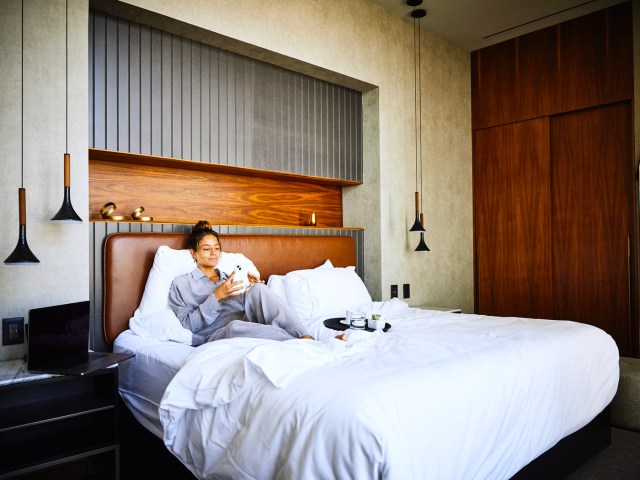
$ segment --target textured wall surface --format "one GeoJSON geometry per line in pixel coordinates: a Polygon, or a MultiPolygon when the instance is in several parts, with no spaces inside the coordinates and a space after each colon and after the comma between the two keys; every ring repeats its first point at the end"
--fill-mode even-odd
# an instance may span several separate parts
{"type": "MultiPolygon", "coordinates": [[[[389,284],[411,283],[410,305],[428,304],[473,310],[472,265],[471,136],[469,53],[426,32],[422,37],[422,188],[429,254],[413,252],[419,237],[407,231],[414,218],[415,165],[413,39],[412,22],[398,18],[364,0],[346,0],[262,2],[251,0],[239,3],[219,0],[100,0],[91,3],[92,7],[122,11],[129,19],[361,91],[363,95],[363,185],[344,189],[345,225],[364,228],[365,280],[375,299],[389,299],[389,284]]],[[[48,222],[61,203],[64,138],[64,0],[29,0],[26,4],[30,37],[26,50],[32,53],[28,59],[28,159],[25,163],[27,198],[27,226],[29,243],[42,262],[39,267],[0,267],[1,316],[26,316],[28,308],[89,298],[89,225],[55,225],[48,222]]],[[[5,259],[17,241],[17,189],[20,185],[18,163],[20,147],[19,104],[19,0],[5,0],[0,21],[0,59],[5,87],[0,93],[0,123],[6,143],[2,160],[4,176],[0,177],[3,233],[0,245],[5,259]]],[[[73,25],[70,31],[70,137],[72,160],[72,200],[81,217],[87,219],[88,62],[87,58],[88,6],[84,0],[69,0],[73,25]]],[[[0,358],[17,358],[25,350],[0,347],[0,358]]]]}
{"type": "MultiPolygon", "coordinates": [[[[87,35],[88,4],[83,0],[69,0],[68,57],[68,106],[65,97],[66,36],[65,32],[66,0],[29,0],[24,2],[24,187],[26,191],[26,220],[28,245],[41,263],[34,266],[10,266],[0,263],[0,317],[28,317],[28,309],[89,299],[89,248],[87,148],[87,35]],[[71,198],[73,206],[84,222],[78,224],[50,222],[62,204],[64,187],[63,158],[66,148],[66,122],[68,118],[68,149],[71,156],[71,198]]],[[[0,179],[0,223],[3,232],[0,238],[0,255],[3,261],[12,251],[18,239],[18,189],[21,185],[21,38],[21,0],[2,1],[2,13],[0,17],[0,69],[2,80],[0,92],[0,128],[4,151],[0,159],[2,175],[0,179]]],[[[26,344],[0,347],[0,360],[18,358],[26,354],[26,344]]]]}

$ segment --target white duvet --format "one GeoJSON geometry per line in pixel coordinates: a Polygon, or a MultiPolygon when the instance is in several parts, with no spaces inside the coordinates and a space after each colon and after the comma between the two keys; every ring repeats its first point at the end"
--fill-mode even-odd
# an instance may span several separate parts
{"type": "Polygon", "coordinates": [[[199,478],[259,479],[507,479],[562,438],[590,422],[612,400],[618,384],[618,352],[612,337],[592,326],[572,322],[450,314],[409,308],[401,301],[372,304],[372,308],[383,312],[392,327],[389,332],[353,332],[346,343],[329,338],[323,341],[293,340],[285,342],[240,338],[214,342],[195,349],[169,385],[159,406],[166,446],[199,478]]]}

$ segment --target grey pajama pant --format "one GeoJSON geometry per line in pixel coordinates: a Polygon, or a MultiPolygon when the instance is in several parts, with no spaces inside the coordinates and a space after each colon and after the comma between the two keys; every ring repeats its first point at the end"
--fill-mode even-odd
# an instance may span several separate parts
{"type": "Polygon", "coordinates": [[[262,338],[282,341],[309,335],[308,331],[290,307],[284,302],[265,285],[258,282],[245,295],[244,305],[245,309],[243,319],[231,320],[228,324],[212,333],[206,338],[206,342],[235,337],[243,337],[262,338]]]}

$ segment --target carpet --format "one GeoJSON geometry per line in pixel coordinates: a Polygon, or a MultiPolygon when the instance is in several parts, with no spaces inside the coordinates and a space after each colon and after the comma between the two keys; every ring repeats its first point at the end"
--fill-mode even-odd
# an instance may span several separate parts
{"type": "Polygon", "coordinates": [[[635,480],[640,479],[640,432],[636,432],[618,428],[612,428],[611,439],[611,444],[578,469],[568,476],[565,480],[635,480]]]}

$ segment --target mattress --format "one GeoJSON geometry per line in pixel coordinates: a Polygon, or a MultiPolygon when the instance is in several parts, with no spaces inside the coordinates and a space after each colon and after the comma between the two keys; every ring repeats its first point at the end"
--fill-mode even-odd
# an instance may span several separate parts
{"type": "MultiPolygon", "coordinates": [[[[618,350],[612,338],[600,329],[576,322],[494,317],[426,311],[393,301],[376,303],[372,308],[383,313],[391,328],[387,333],[352,331],[346,344],[323,334],[324,341],[294,340],[283,342],[247,338],[216,341],[195,349],[171,344],[172,355],[151,353],[162,346],[127,345],[140,361],[121,381],[123,396],[139,409],[138,415],[157,426],[157,416],[139,406],[158,407],[165,445],[199,478],[390,478],[507,479],[563,438],[583,427],[607,406],[616,392],[618,379],[618,350]],[[145,387],[137,374],[154,384],[145,387]]],[[[315,334],[320,336],[323,325],[315,324],[315,334]]],[[[131,339],[124,337],[119,348],[131,339]]]]}
{"type": "Polygon", "coordinates": [[[114,343],[113,352],[121,352],[134,353],[135,357],[119,365],[119,390],[124,402],[139,422],[146,428],[160,438],[164,436],[158,412],[159,405],[167,386],[182,366],[188,356],[194,348],[173,342],[166,342],[150,339],[135,335],[129,330],[125,330],[116,339],[114,343]]]}

